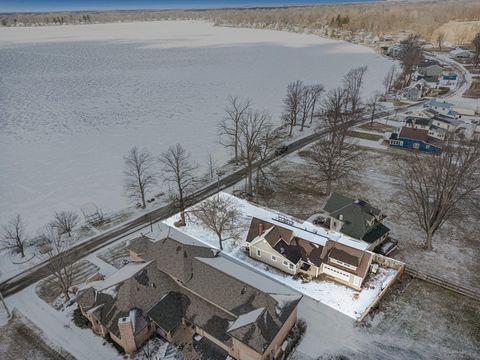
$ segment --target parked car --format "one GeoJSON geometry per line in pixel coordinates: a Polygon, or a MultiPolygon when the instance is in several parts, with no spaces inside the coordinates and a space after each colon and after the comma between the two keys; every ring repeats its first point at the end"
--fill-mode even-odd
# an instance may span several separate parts
{"type": "Polygon", "coordinates": [[[283,154],[288,150],[289,146],[287,145],[282,145],[278,147],[277,148],[275,151],[275,155],[278,156],[282,155],[283,154]]]}

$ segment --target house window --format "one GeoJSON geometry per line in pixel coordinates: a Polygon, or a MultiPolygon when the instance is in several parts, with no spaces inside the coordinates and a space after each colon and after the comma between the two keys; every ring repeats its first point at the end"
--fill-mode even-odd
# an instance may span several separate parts
{"type": "Polygon", "coordinates": [[[289,268],[293,270],[294,268],[293,264],[289,264],[289,268]]]}
{"type": "Polygon", "coordinates": [[[277,256],[271,255],[271,259],[272,261],[276,261],[277,260],[276,257],[277,256]]]}
{"type": "Polygon", "coordinates": [[[425,147],[427,149],[431,148],[429,147],[431,146],[427,144],[425,147]]]}
{"type": "Polygon", "coordinates": [[[413,148],[418,150],[420,148],[420,144],[418,143],[414,143],[413,146],[413,148]]]}
{"type": "Polygon", "coordinates": [[[257,249],[256,251],[256,255],[259,257],[261,257],[261,250],[257,249]]]}
{"type": "Polygon", "coordinates": [[[402,146],[403,146],[403,141],[399,141],[399,145],[402,146]]]}
{"type": "Polygon", "coordinates": [[[288,261],[284,260],[283,263],[284,266],[288,266],[288,261]]]}

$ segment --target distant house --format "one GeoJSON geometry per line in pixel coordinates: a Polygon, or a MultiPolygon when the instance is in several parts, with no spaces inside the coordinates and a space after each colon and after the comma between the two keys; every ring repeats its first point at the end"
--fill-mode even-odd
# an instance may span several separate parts
{"type": "Polygon", "coordinates": [[[442,75],[443,71],[444,71],[443,67],[438,64],[437,62],[429,60],[421,62],[418,66],[416,79],[424,79],[429,82],[437,82],[442,75]]]}
{"type": "Polygon", "coordinates": [[[459,113],[454,110],[454,104],[443,101],[439,101],[434,99],[427,101],[423,104],[424,108],[431,109],[442,115],[446,116],[453,119],[457,119],[457,118],[461,117],[459,113]]]}
{"type": "Polygon", "coordinates": [[[443,73],[439,81],[439,86],[455,86],[458,80],[458,76],[456,73],[452,72],[445,72],[447,73],[443,73]]]}
{"type": "Polygon", "coordinates": [[[321,212],[326,216],[326,222],[330,230],[338,231],[351,237],[362,241],[368,244],[367,249],[373,250],[388,238],[390,229],[382,223],[386,216],[382,213],[380,209],[374,207],[364,200],[352,198],[333,192],[326,201],[321,212]]]}
{"type": "Polygon", "coordinates": [[[472,57],[472,53],[469,50],[458,48],[453,50],[449,53],[450,58],[457,60],[463,60],[468,59],[472,57]]]}
{"type": "Polygon", "coordinates": [[[429,129],[431,125],[433,120],[429,118],[425,118],[413,116],[408,116],[405,120],[405,124],[404,126],[411,128],[423,129],[427,130],[429,129]]]}
{"type": "Polygon", "coordinates": [[[410,128],[405,126],[401,128],[400,133],[392,133],[390,137],[389,142],[390,146],[395,147],[418,150],[423,152],[438,153],[442,151],[442,146],[432,138],[429,135],[429,130],[413,128],[410,128]]]}
{"type": "Polygon", "coordinates": [[[403,89],[400,94],[402,99],[413,101],[417,101],[419,100],[428,94],[430,90],[430,86],[428,84],[424,79],[420,79],[414,84],[408,87],[403,89]]]}
{"type": "Polygon", "coordinates": [[[246,241],[249,254],[251,258],[265,263],[291,275],[301,274],[312,277],[327,276],[333,280],[360,291],[369,270],[373,257],[371,252],[359,249],[318,236],[316,242],[298,236],[305,230],[299,228],[297,232],[286,224],[282,224],[274,219],[264,220],[253,216],[246,241]]]}
{"type": "Polygon", "coordinates": [[[428,130],[428,135],[433,138],[440,140],[444,140],[446,139],[448,135],[448,131],[446,129],[436,126],[432,125],[428,130]]]}
{"type": "MultiPolygon", "coordinates": [[[[129,354],[133,354],[151,337],[156,334],[173,343],[180,339],[183,345],[194,349],[199,344],[217,359],[244,359],[265,360],[284,358],[284,341],[297,319],[297,305],[302,297],[288,288],[224,256],[215,249],[211,248],[172,228],[163,229],[134,239],[128,248],[133,263],[127,265],[103,281],[94,282],[77,293],[77,302],[83,315],[89,319],[93,331],[99,335],[109,337],[129,354]]],[[[211,357],[195,356],[195,359],[211,359],[211,357]]]]}

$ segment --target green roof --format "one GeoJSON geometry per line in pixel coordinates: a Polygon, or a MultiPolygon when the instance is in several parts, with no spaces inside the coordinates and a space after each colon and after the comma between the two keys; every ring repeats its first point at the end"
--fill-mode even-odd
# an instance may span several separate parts
{"type": "Polygon", "coordinates": [[[370,244],[374,242],[382,236],[389,232],[390,230],[388,227],[381,223],[377,223],[368,233],[363,236],[362,240],[370,244]]]}
{"type": "Polygon", "coordinates": [[[357,239],[363,239],[366,234],[375,227],[368,227],[367,222],[371,222],[373,218],[380,215],[381,211],[363,200],[350,198],[346,196],[333,192],[326,203],[323,210],[328,213],[332,217],[340,220],[340,215],[344,224],[340,232],[357,239]]]}

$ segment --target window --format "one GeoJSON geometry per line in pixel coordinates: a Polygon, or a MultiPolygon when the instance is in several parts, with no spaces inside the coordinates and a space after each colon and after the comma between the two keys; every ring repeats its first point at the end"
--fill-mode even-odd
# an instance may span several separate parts
{"type": "Polygon", "coordinates": [[[418,143],[414,143],[413,146],[413,148],[418,150],[420,148],[420,144],[418,143]]]}
{"type": "Polygon", "coordinates": [[[399,145],[402,146],[403,146],[403,141],[399,141],[399,145]]]}
{"type": "Polygon", "coordinates": [[[271,255],[271,259],[272,261],[276,261],[277,260],[276,257],[277,256],[271,255]]]}
{"type": "Polygon", "coordinates": [[[429,147],[431,146],[427,144],[425,147],[427,149],[431,148],[429,147]]]}
{"type": "Polygon", "coordinates": [[[256,251],[256,255],[259,257],[261,257],[261,250],[257,249],[256,251]]]}
{"type": "Polygon", "coordinates": [[[293,264],[289,264],[289,268],[293,270],[294,268],[293,264]]]}
{"type": "Polygon", "coordinates": [[[288,261],[284,260],[283,263],[284,266],[288,266],[288,261]]]}

